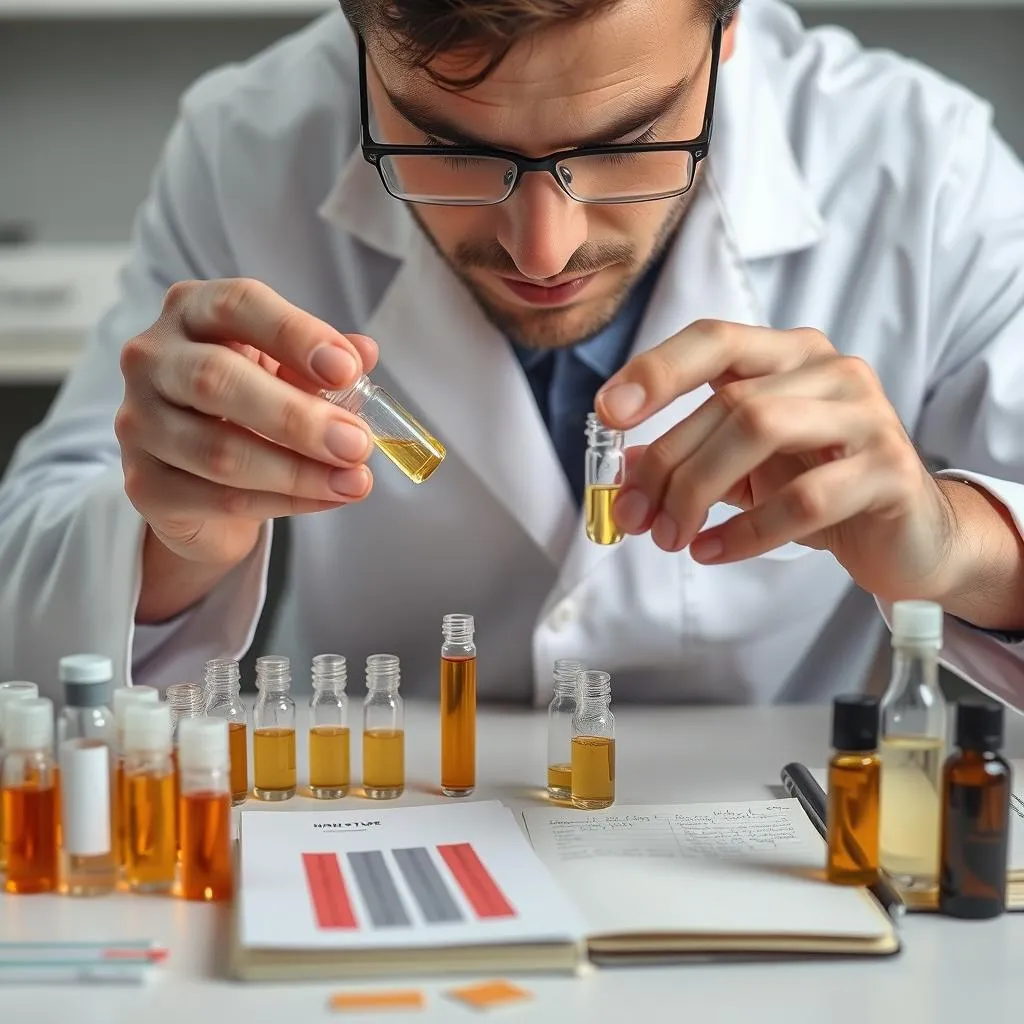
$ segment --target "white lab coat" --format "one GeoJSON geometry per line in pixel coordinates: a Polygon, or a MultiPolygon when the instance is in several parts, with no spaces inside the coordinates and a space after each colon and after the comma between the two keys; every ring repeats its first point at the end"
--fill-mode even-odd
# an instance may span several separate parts
{"type": "MultiPolygon", "coordinates": [[[[553,659],[573,655],[612,673],[615,700],[769,703],[823,699],[862,686],[885,626],[874,600],[856,589],[831,555],[792,544],[742,564],[711,568],[657,549],[646,535],[609,548],[589,543],[546,430],[515,356],[357,152],[356,51],[343,19],[335,13],[246,64],[219,70],[190,89],[140,215],[119,296],[44,424],[24,441],[0,493],[0,675],[35,679],[52,694],[58,655],[79,649],[108,652],[128,679],[159,685],[198,675],[205,658],[238,655],[248,647],[263,603],[270,537],[198,607],[165,627],[133,627],[142,524],[126,498],[112,422],[123,391],[117,356],[125,340],[154,322],[167,286],[179,278],[253,276],[342,330],[368,333],[380,343],[383,363],[375,375],[448,444],[448,458],[433,478],[417,488],[377,455],[375,490],[366,504],[294,520],[288,587],[269,649],[293,657],[297,686],[308,686],[308,658],[323,650],[346,654],[359,692],[365,655],[386,650],[403,657],[405,692],[435,693],[441,616],[452,610],[476,615],[481,700],[547,701],[553,659]]],[[[861,356],[876,368],[892,402],[925,454],[974,475],[1024,521],[1024,210],[1024,171],[992,129],[988,106],[938,76],[888,55],[864,52],[845,32],[804,30],[793,11],[771,0],[744,3],[736,56],[722,67],[715,133],[704,180],[649,305],[633,350],[648,349],[700,317],[824,331],[841,351],[861,356]]],[[[1024,693],[1019,650],[949,621],[947,661],[1004,697],[1024,693]]],[[[629,434],[628,443],[649,442],[707,398],[700,388],[629,434]]],[[[716,506],[712,522],[736,511],[716,506]]]]}

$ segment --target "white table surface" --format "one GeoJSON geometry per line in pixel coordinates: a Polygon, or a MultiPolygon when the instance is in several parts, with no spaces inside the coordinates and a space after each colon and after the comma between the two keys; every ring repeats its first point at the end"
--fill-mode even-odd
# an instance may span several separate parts
{"type": "MultiPolygon", "coordinates": [[[[858,1024],[897,1021],[912,1024],[1020,1021],[1024,1018],[1024,913],[985,922],[964,922],[932,916],[914,916],[903,926],[904,952],[891,959],[743,964],[692,964],[666,967],[589,969],[583,977],[511,977],[534,994],[534,1000],[490,1012],[501,1021],[560,1022],[724,1022],[858,1024]]],[[[89,899],[45,896],[0,897],[0,940],[153,938],[170,948],[170,958],[147,987],[0,987],[0,1024],[106,1024],[119,1020],[149,1024],[306,1024],[313,1021],[408,1019],[425,1022],[468,1020],[477,1012],[444,998],[444,990],[470,978],[393,979],[360,985],[322,983],[260,984],[236,982],[224,976],[228,910],[174,899],[126,895],[89,899]],[[420,987],[428,994],[427,1010],[417,1013],[336,1014],[327,1008],[328,995],[342,989],[403,987],[420,987]]],[[[822,706],[778,709],[635,708],[617,707],[617,801],[623,803],[751,799],[771,797],[782,764],[792,759],[820,767],[827,759],[828,709],[822,706]]],[[[543,712],[481,708],[478,738],[478,798],[499,798],[517,811],[540,800],[547,744],[543,712]]],[[[407,718],[407,766],[410,785],[402,799],[387,805],[439,802],[437,707],[409,704],[407,718]]],[[[298,797],[280,805],[245,803],[275,813],[340,806],[298,797]]],[[[1008,756],[1024,757],[1024,719],[1009,720],[1008,756]]],[[[354,781],[358,782],[359,742],[353,736],[354,781]]],[[[299,772],[302,779],[305,750],[300,726],[299,772]]],[[[367,801],[349,797],[344,805],[367,805],[367,801]]]]}

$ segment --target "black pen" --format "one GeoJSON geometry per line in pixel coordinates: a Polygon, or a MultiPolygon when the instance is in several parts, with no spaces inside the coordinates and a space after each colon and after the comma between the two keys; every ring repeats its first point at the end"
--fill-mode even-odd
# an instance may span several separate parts
{"type": "MultiPolygon", "coordinates": [[[[793,762],[784,766],[781,771],[781,780],[787,792],[797,799],[817,832],[825,839],[827,830],[826,794],[810,772],[803,764],[793,762]]],[[[893,884],[888,879],[884,871],[880,868],[876,882],[869,886],[869,890],[891,919],[897,924],[906,912],[906,905],[893,884]]]]}

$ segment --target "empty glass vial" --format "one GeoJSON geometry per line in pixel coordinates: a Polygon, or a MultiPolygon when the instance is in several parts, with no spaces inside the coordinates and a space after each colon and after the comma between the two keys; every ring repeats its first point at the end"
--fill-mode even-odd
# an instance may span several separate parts
{"type": "Polygon", "coordinates": [[[296,711],[295,704],[289,693],[291,682],[290,662],[287,657],[269,655],[256,658],[256,684],[260,694],[254,710],[254,734],[253,749],[254,771],[254,795],[259,799],[267,801],[280,801],[294,797],[296,790],[296,738],[295,733],[296,711]]]}
{"type": "Polygon", "coordinates": [[[310,794],[317,799],[337,799],[347,795],[350,784],[350,733],[348,721],[348,698],[346,693],[347,665],[344,656],[333,654],[321,654],[314,657],[312,663],[313,696],[311,701],[308,745],[310,794]]]}
{"type": "Polygon", "coordinates": [[[53,758],[54,722],[53,705],[50,699],[35,697],[9,702],[5,710],[6,753],[0,773],[0,800],[3,804],[3,839],[7,852],[6,892],[18,894],[54,891],[58,883],[58,861],[56,788],[56,765],[53,758]]]}
{"type": "Polygon", "coordinates": [[[448,797],[462,797],[470,795],[475,787],[476,755],[477,657],[474,639],[474,620],[471,614],[452,613],[444,616],[442,622],[442,641],[440,664],[440,706],[441,790],[448,797]]]}
{"type": "Polygon", "coordinates": [[[372,799],[392,799],[403,795],[405,782],[404,745],[404,702],[399,693],[400,677],[400,662],[397,656],[389,654],[376,654],[368,657],[366,663],[366,681],[367,693],[363,707],[363,782],[365,795],[372,799]]]}
{"type": "Polygon", "coordinates": [[[320,395],[332,403],[355,414],[369,426],[377,446],[413,483],[422,483],[436,470],[446,455],[446,448],[422,426],[406,409],[384,390],[364,376],[349,388],[335,391],[321,390],[320,395]]]}
{"type": "Polygon", "coordinates": [[[119,687],[113,690],[113,707],[116,737],[114,798],[113,813],[115,844],[115,857],[117,862],[120,882],[124,883],[125,879],[124,871],[127,857],[127,838],[126,823],[123,810],[126,800],[124,780],[124,747],[127,711],[128,706],[136,702],[155,703],[159,702],[159,693],[154,687],[142,685],[119,687]]]}
{"type": "Polygon", "coordinates": [[[547,793],[551,798],[566,801],[571,799],[573,717],[577,709],[577,698],[584,666],[578,659],[559,659],[554,662],[553,679],[553,696],[548,709],[547,793]]]}
{"type": "Polygon", "coordinates": [[[113,712],[108,706],[113,675],[112,660],[101,655],[79,654],[62,657],[59,662],[59,678],[63,685],[65,703],[57,721],[57,758],[59,766],[58,802],[60,806],[60,889],[70,895],[97,895],[110,892],[116,887],[118,871],[115,850],[114,816],[116,775],[116,731],[113,712]]]}
{"type": "MultiPolygon", "coordinates": [[[[8,681],[0,683],[0,770],[2,770],[4,754],[4,725],[5,707],[9,702],[38,696],[38,688],[36,684],[28,681],[8,681]]],[[[6,852],[3,840],[3,801],[0,799],[0,873],[4,870],[6,863],[6,852]]]]}
{"type": "Polygon", "coordinates": [[[611,689],[609,672],[589,670],[582,673],[578,707],[574,717],[571,762],[571,796],[574,807],[590,810],[606,808],[615,801],[615,739],[614,718],[610,709],[611,689]]]}
{"type": "Polygon", "coordinates": [[[240,671],[238,661],[230,659],[212,659],[205,664],[204,674],[207,717],[225,718],[228,722],[231,772],[232,803],[237,805],[245,801],[249,791],[248,770],[248,747],[247,710],[240,696],[240,671]]]}
{"type": "Polygon", "coordinates": [[[612,512],[613,504],[624,482],[625,472],[624,432],[605,427],[594,413],[588,413],[586,425],[587,447],[585,458],[585,480],[584,503],[586,531],[588,538],[597,544],[610,545],[619,543],[625,535],[616,524],[612,512]]]}

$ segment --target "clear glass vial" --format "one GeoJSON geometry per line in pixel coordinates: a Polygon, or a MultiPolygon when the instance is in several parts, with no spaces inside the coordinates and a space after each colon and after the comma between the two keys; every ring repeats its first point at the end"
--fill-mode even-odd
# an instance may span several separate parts
{"type": "Polygon", "coordinates": [[[341,390],[321,390],[320,395],[330,402],[355,414],[369,426],[377,447],[414,483],[422,483],[436,470],[446,455],[446,448],[394,398],[364,375],[349,388],[341,390]]]}
{"type": "Polygon", "coordinates": [[[393,799],[402,795],[405,786],[404,717],[404,701],[399,693],[400,679],[400,662],[397,656],[390,654],[375,654],[368,657],[366,663],[366,682],[367,692],[363,706],[363,783],[365,795],[372,799],[393,799]]]}
{"type": "Polygon", "coordinates": [[[222,718],[228,721],[231,773],[232,803],[236,805],[244,802],[248,795],[248,745],[247,710],[240,696],[240,664],[234,659],[212,659],[207,662],[204,669],[206,716],[222,718]]]}
{"type": "MultiPolygon", "coordinates": [[[[153,703],[159,702],[159,693],[154,687],[142,685],[118,687],[113,690],[113,708],[116,734],[114,800],[113,814],[115,842],[115,855],[119,871],[119,880],[124,883],[124,871],[127,855],[127,839],[126,822],[123,811],[126,801],[126,794],[124,782],[124,749],[127,713],[128,707],[136,702],[153,703]]],[[[167,688],[169,703],[174,686],[167,688]]]]}
{"type": "Polygon", "coordinates": [[[554,662],[553,675],[553,696],[548,708],[547,793],[554,800],[571,801],[571,767],[573,727],[573,720],[578,704],[578,694],[584,669],[582,662],[576,659],[559,659],[554,662]]]}
{"type": "Polygon", "coordinates": [[[611,692],[610,674],[604,671],[588,670],[582,673],[577,709],[573,722],[571,769],[572,802],[575,807],[589,810],[606,808],[615,801],[615,722],[610,708],[611,692]]]}
{"type": "Polygon", "coordinates": [[[312,673],[313,696],[311,701],[308,744],[310,795],[319,799],[338,799],[347,795],[350,785],[350,733],[348,720],[347,665],[344,656],[333,654],[319,654],[312,659],[312,673]]]}
{"type": "Polygon", "coordinates": [[[613,545],[623,540],[624,534],[615,522],[612,510],[614,502],[625,480],[625,465],[624,432],[608,428],[602,424],[595,413],[588,413],[586,425],[587,448],[585,455],[585,480],[584,503],[586,534],[596,544],[613,545]]]}
{"type": "Polygon", "coordinates": [[[292,798],[296,791],[296,706],[290,695],[291,680],[290,661],[286,656],[266,655],[256,659],[256,684],[259,694],[253,717],[254,726],[253,749],[254,773],[254,796],[264,801],[280,801],[292,798]]]}
{"type": "Polygon", "coordinates": [[[474,617],[468,614],[452,613],[444,616],[442,622],[442,642],[440,662],[440,710],[441,790],[448,797],[463,797],[472,794],[475,787],[476,765],[477,653],[474,638],[474,617]]]}

